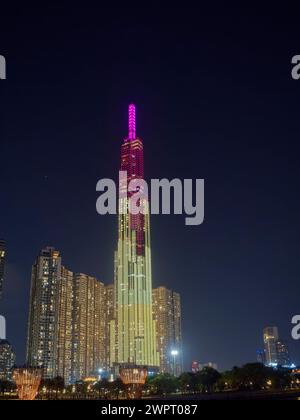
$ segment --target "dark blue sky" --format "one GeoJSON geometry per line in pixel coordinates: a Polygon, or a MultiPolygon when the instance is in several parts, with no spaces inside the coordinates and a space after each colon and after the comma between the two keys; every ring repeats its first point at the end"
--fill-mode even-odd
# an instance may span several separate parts
{"type": "MultiPolygon", "coordinates": [[[[153,286],[165,285],[181,293],[183,308],[184,358],[186,369],[192,360],[216,361],[222,369],[254,360],[256,349],[262,346],[262,328],[268,325],[278,325],[283,338],[290,338],[292,316],[299,313],[300,271],[299,264],[300,206],[299,197],[299,121],[300,83],[291,79],[291,58],[300,52],[298,10],[255,9],[227,8],[132,8],[80,8],[63,3],[33,9],[23,6],[1,12],[0,53],[7,58],[7,81],[0,81],[0,178],[0,236],[6,238],[8,249],[7,274],[1,310],[7,315],[8,337],[16,348],[19,364],[24,361],[31,266],[40,248],[51,244],[62,252],[64,265],[73,270],[95,275],[106,283],[112,282],[113,260],[117,229],[116,218],[98,216],[95,210],[97,181],[101,178],[117,178],[121,142],[127,131],[127,106],[130,101],[137,103],[138,134],[144,139],[146,178],[205,178],[205,225],[186,228],[183,216],[153,216],[152,221],[153,286]]],[[[300,364],[300,343],[291,342],[292,357],[300,364]]]]}

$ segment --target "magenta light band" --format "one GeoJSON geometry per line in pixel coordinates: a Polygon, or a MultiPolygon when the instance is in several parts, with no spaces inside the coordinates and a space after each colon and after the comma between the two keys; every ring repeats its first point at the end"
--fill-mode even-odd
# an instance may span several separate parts
{"type": "Polygon", "coordinates": [[[129,139],[132,140],[136,139],[136,113],[135,106],[134,104],[130,104],[129,107],[129,139]]]}

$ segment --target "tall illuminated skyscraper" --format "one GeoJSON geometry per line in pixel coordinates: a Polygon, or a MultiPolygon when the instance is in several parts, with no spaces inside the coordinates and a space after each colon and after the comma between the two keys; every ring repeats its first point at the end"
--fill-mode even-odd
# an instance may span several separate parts
{"type": "Polygon", "coordinates": [[[0,300],[1,302],[3,287],[4,274],[5,260],[6,250],[4,241],[0,239],[0,300]]]}
{"type": "Polygon", "coordinates": [[[141,199],[145,209],[145,214],[130,215],[130,203],[133,193],[127,193],[128,183],[132,180],[144,179],[144,168],[143,145],[142,140],[136,136],[136,109],[132,103],[129,107],[129,132],[121,147],[121,161],[120,170],[127,173],[127,180],[120,181],[120,188],[118,224],[118,243],[115,258],[115,320],[111,322],[112,341],[111,348],[111,361],[117,364],[130,364],[152,366],[159,366],[159,354],[156,347],[156,328],[152,313],[152,285],[151,262],[150,233],[149,206],[147,196],[141,199]]]}

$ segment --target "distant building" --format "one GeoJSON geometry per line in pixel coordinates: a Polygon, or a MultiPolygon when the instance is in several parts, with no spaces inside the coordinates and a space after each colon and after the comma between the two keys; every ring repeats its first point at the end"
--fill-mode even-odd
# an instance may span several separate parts
{"type": "Polygon", "coordinates": [[[0,239],[0,302],[2,297],[3,292],[3,288],[4,274],[5,264],[6,250],[5,241],[4,241],[0,239]]]}
{"type": "Polygon", "coordinates": [[[192,373],[196,373],[199,372],[200,368],[199,370],[199,363],[197,361],[193,361],[192,364],[191,368],[192,372],[192,373]]]}
{"type": "Polygon", "coordinates": [[[265,365],[270,366],[280,366],[287,367],[291,366],[291,361],[289,353],[288,345],[286,341],[279,338],[278,327],[268,327],[264,329],[264,345],[265,361],[265,365]]]}
{"type": "Polygon", "coordinates": [[[195,373],[200,372],[204,369],[207,368],[211,368],[215,370],[218,370],[218,365],[214,362],[205,362],[207,363],[194,361],[192,363],[192,372],[195,373]]]}
{"type": "Polygon", "coordinates": [[[159,351],[160,359],[160,371],[173,374],[179,376],[182,372],[182,343],[181,320],[181,306],[180,295],[164,287],[153,289],[153,316],[156,323],[157,349],[159,351]]]}
{"type": "Polygon", "coordinates": [[[265,351],[262,349],[258,349],[256,353],[257,357],[257,362],[262,364],[264,365],[266,364],[265,351]]]}
{"type": "Polygon", "coordinates": [[[277,365],[278,364],[277,357],[277,344],[276,344],[279,339],[278,328],[276,327],[266,327],[263,332],[264,340],[265,360],[265,364],[269,366],[277,365]]]}
{"type": "Polygon", "coordinates": [[[0,340],[0,380],[4,380],[11,381],[12,379],[12,370],[15,364],[16,357],[11,345],[7,340],[0,340]]]}
{"type": "Polygon", "coordinates": [[[289,351],[288,345],[286,341],[284,340],[278,340],[276,344],[277,352],[277,362],[279,366],[288,367],[291,365],[291,361],[289,351]]]}

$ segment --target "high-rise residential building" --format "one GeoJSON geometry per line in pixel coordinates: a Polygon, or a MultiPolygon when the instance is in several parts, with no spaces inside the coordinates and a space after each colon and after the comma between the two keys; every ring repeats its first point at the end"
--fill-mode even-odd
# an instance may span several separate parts
{"type": "Polygon", "coordinates": [[[279,339],[276,344],[277,352],[277,362],[279,366],[282,366],[287,367],[291,365],[291,361],[290,357],[288,344],[287,341],[279,339]]]}
{"type": "Polygon", "coordinates": [[[120,188],[118,220],[118,242],[115,257],[115,320],[111,321],[110,328],[113,339],[111,345],[111,360],[118,365],[125,364],[152,366],[159,366],[159,355],[156,344],[156,328],[152,313],[152,284],[151,261],[149,205],[148,198],[143,188],[133,187],[133,191],[128,192],[128,186],[131,181],[139,182],[144,179],[144,167],[143,144],[142,140],[136,136],[136,109],[132,103],[129,107],[129,132],[121,147],[121,166],[122,176],[120,182],[120,188]],[[134,194],[140,192],[139,206],[143,208],[143,212],[136,214],[130,211],[134,194]]]}
{"type": "Polygon", "coordinates": [[[4,272],[5,266],[5,262],[6,250],[5,241],[0,239],[0,301],[1,301],[3,290],[4,272]]]}
{"type": "Polygon", "coordinates": [[[266,363],[267,366],[277,365],[278,361],[277,360],[277,344],[276,344],[279,339],[278,328],[276,327],[266,327],[263,332],[264,340],[265,359],[266,363]]]}
{"type": "Polygon", "coordinates": [[[16,360],[15,354],[11,345],[7,340],[0,340],[0,380],[12,381],[12,371],[15,364],[15,360],[16,360]]]}
{"type": "Polygon", "coordinates": [[[72,367],[72,380],[75,381],[97,373],[101,369],[106,366],[106,352],[105,347],[106,343],[105,336],[105,286],[95,278],[84,274],[76,274],[74,277],[74,293],[73,316],[73,344],[72,367]]]}
{"type": "Polygon", "coordinates": [[[72,368],[71,362],[72,358],[73,328],[73,273],[62,266],[61,275],[61,280],[58,289],[57,320],[58,319],[57,341],[56,348],[56,361],[57,365],[56,370],[57,376],[63,377],[66,384],[69,384],[71,380],[72,368]]]}
{"type": "Polygon", "coordinates": [[[157,342],[157,346],[160,356],[160,371],[178,376],[182,373],[182,343],[181,320],[181,308],[180,295],[164,287],[153,289],[153,315],[156,322],[157,342]]]}
{"type": "Polygon", "coordinates": [[[51,378],[55,376],[56,370],[56,360],[55,356],[57,323],[57,290],[61,277],[61,259],[59,251],[51,247],[47,247],[41,251],[35,263],[32,268],[31,289],[27,348],[27,363],[32,366],[44,368],[44,374],[46,378],[51,378]]]}
{"type": "Polygon", "coordinates": [[[84,274],[74,274],[63,266],[61,255],[55,248],[48,247],[41,251],[32,269],[32,276],[27,347],[27,361],[29,365],[43,368],[45,378],[63,377],[66,384],[84,378],[106,366],[106,313],[105,286],[95,278],[84,274]]]}
{"type": "Polygon", "coordinates": [[[70,375],[70,362],[71,336],[72,322],[71,318],[72,298],[72,273],[65,269],[62,265],[62,260],[59,251],[51,247],[47,247],[40,252],[32,269],[30,304],[28,329],[27,352],[27,363],[32,366],[44,368],[44,378],[52,378],[59,375],[64,377],[67,383],[70,375]]]}
{"type": "Polygon", "coordinates": [[[115,317],[115,306],[114,289],[114,285],[113,284],[105,286],[105,339],[106,363],[105,368],[107,369],[114,364],[114,360],[111,360],[110,344],[114,339],[114,331],[111,331],[111,327],[112,323],[115,317]]]}

